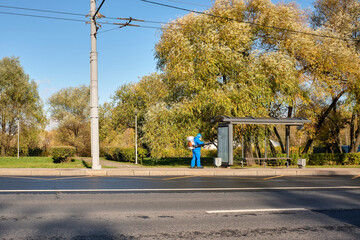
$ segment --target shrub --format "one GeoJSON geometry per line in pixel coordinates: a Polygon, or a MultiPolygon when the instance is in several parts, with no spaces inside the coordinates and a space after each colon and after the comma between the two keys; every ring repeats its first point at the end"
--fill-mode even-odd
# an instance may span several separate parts
{"type": "Polygon", "coordinates": [[[355,165],[359,165],[360,163],[360,153],[347,153],[346,155],[346,159],[344,163],[345,164],[355,165]]]}
{"type": "Polygon", "coordinates": [[[217,157],[217,150],[203,149],[201,151],[201,156],[204,157],[217,157]]]}
{"type": "MultiPolygon", "coordinates": [[[[129,148],[109,147],[104,147],[103,150],[106,159],[110,160],[126,162],[135,162],[135,149],[133,148],[129,148]]],[[[138,153],[138,161],[139,159],[140,163],[147,154],[147,150],[142,148],[139,148],[137,149],[138,153]]]]}
{"type": "Polygon", "coordinates": [[[71,156],[72,157],[75,155],[76,149],[75,147],[69,146],[53,146],[55,147],[51,147],[50,151],[53,158],[55,162],[67,162],[71,160],[71,156]]]}
{"type": "MultiPolygon", "coordinates": [[[[130,162],[135,162],[135,149],[133,148],[119,148],[117,152],[117,153],[119,157],[119,161],[130,162]]],[[[147,154],[147,150],[142,148],[138,148],[137,151],[138,159],[141,163],[143,159],[147,154]]]]}
{"type": "Polygon", "coordinates": [[[344,154],[322,153],[317,153],[313,154],[310,154],[309,157],[308,165],[331,165],[342,164],[342,163],[344,160],[344,154]]]}
{"type": "Polygon", "coordinates": [[[360,164],[360,153],[316,153],[314,154],[310,154],[309,156],[309,160],[308,164],[311,165],[356,165],[360,164]]]}
{"type": "Polygon", "coordinates": [[[43,156],[44,152],[44,150],[40,148],[36,147],[34,148],[29,148],[28,151],[28,156],[43,156]]]}
{"type": "Polygon", "coordinates": [[[103,147],[101,151],[104,155],[106,159],[111,160],[119,161],[117,154],[117,152],[116,152],[118,148],[119,147],[111,147],[107,146],[109,147],[103,147]]]}

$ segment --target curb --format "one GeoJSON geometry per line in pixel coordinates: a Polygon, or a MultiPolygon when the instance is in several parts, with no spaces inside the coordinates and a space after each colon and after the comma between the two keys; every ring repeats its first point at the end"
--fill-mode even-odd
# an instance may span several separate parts
{"type": "Polygon", "coordinates": [[[253,169],[228,169],[212,168],[198,169],[176,168],[172,169],[166,168],[160,168],[114,169],[103,169],[99,170],[85,169],[47,169],[11,168],[7,169],[3,167],[0,171],[0,176],[280,176],[278,175],[287,176],[332,176],[341,175],[356,176],[360,175],[360,168],[339,169],[333,168],[326,168],[322,169],[318,168],[310,169],[269,169],[265,168],[253,169]]]}

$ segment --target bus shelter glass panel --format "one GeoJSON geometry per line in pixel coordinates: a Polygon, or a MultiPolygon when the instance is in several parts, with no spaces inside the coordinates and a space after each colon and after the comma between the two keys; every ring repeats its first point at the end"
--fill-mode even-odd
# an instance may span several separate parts
{"type": "Polygon", "coordinates": [[[228,165],[233,165],[233,161],[232,140],[232,125],[227,125],[223,126],[218,126],[218,158],[222,158],[222,163],[228,165]]]}

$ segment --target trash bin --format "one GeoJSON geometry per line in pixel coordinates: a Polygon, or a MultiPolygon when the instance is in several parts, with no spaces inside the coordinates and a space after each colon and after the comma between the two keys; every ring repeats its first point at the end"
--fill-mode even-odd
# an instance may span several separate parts
{"type": "Polygon", "coordinates": [[[222,159],[220,158],[214,158],[214,164],[216,167],[220,167],[222,164],[222,159]]]}
{"type": "Polygon", "coordinates": [[[306,159],[298,159],[297,162],[299,168],[305,168],[306,164],[306,159]]]}

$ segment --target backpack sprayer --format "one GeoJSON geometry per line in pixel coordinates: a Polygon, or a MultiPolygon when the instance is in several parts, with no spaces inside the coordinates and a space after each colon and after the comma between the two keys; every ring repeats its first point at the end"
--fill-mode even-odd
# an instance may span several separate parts
{"type": "Polygon", "coordinates": [[[188,136],[187,139],[187,143],[188,149],[192,150],[198,147],[200,147],[212,144],[211,142],[198,145],[195,145],[194,138],[193,136],[188,136]]]}
{"type": "Polygon", "coordinates": [[[195,145],[194,138],[193,136],[188,136],[187,139],[187,143],[188,149],[192,150],[195,149],[195,145]]]}

